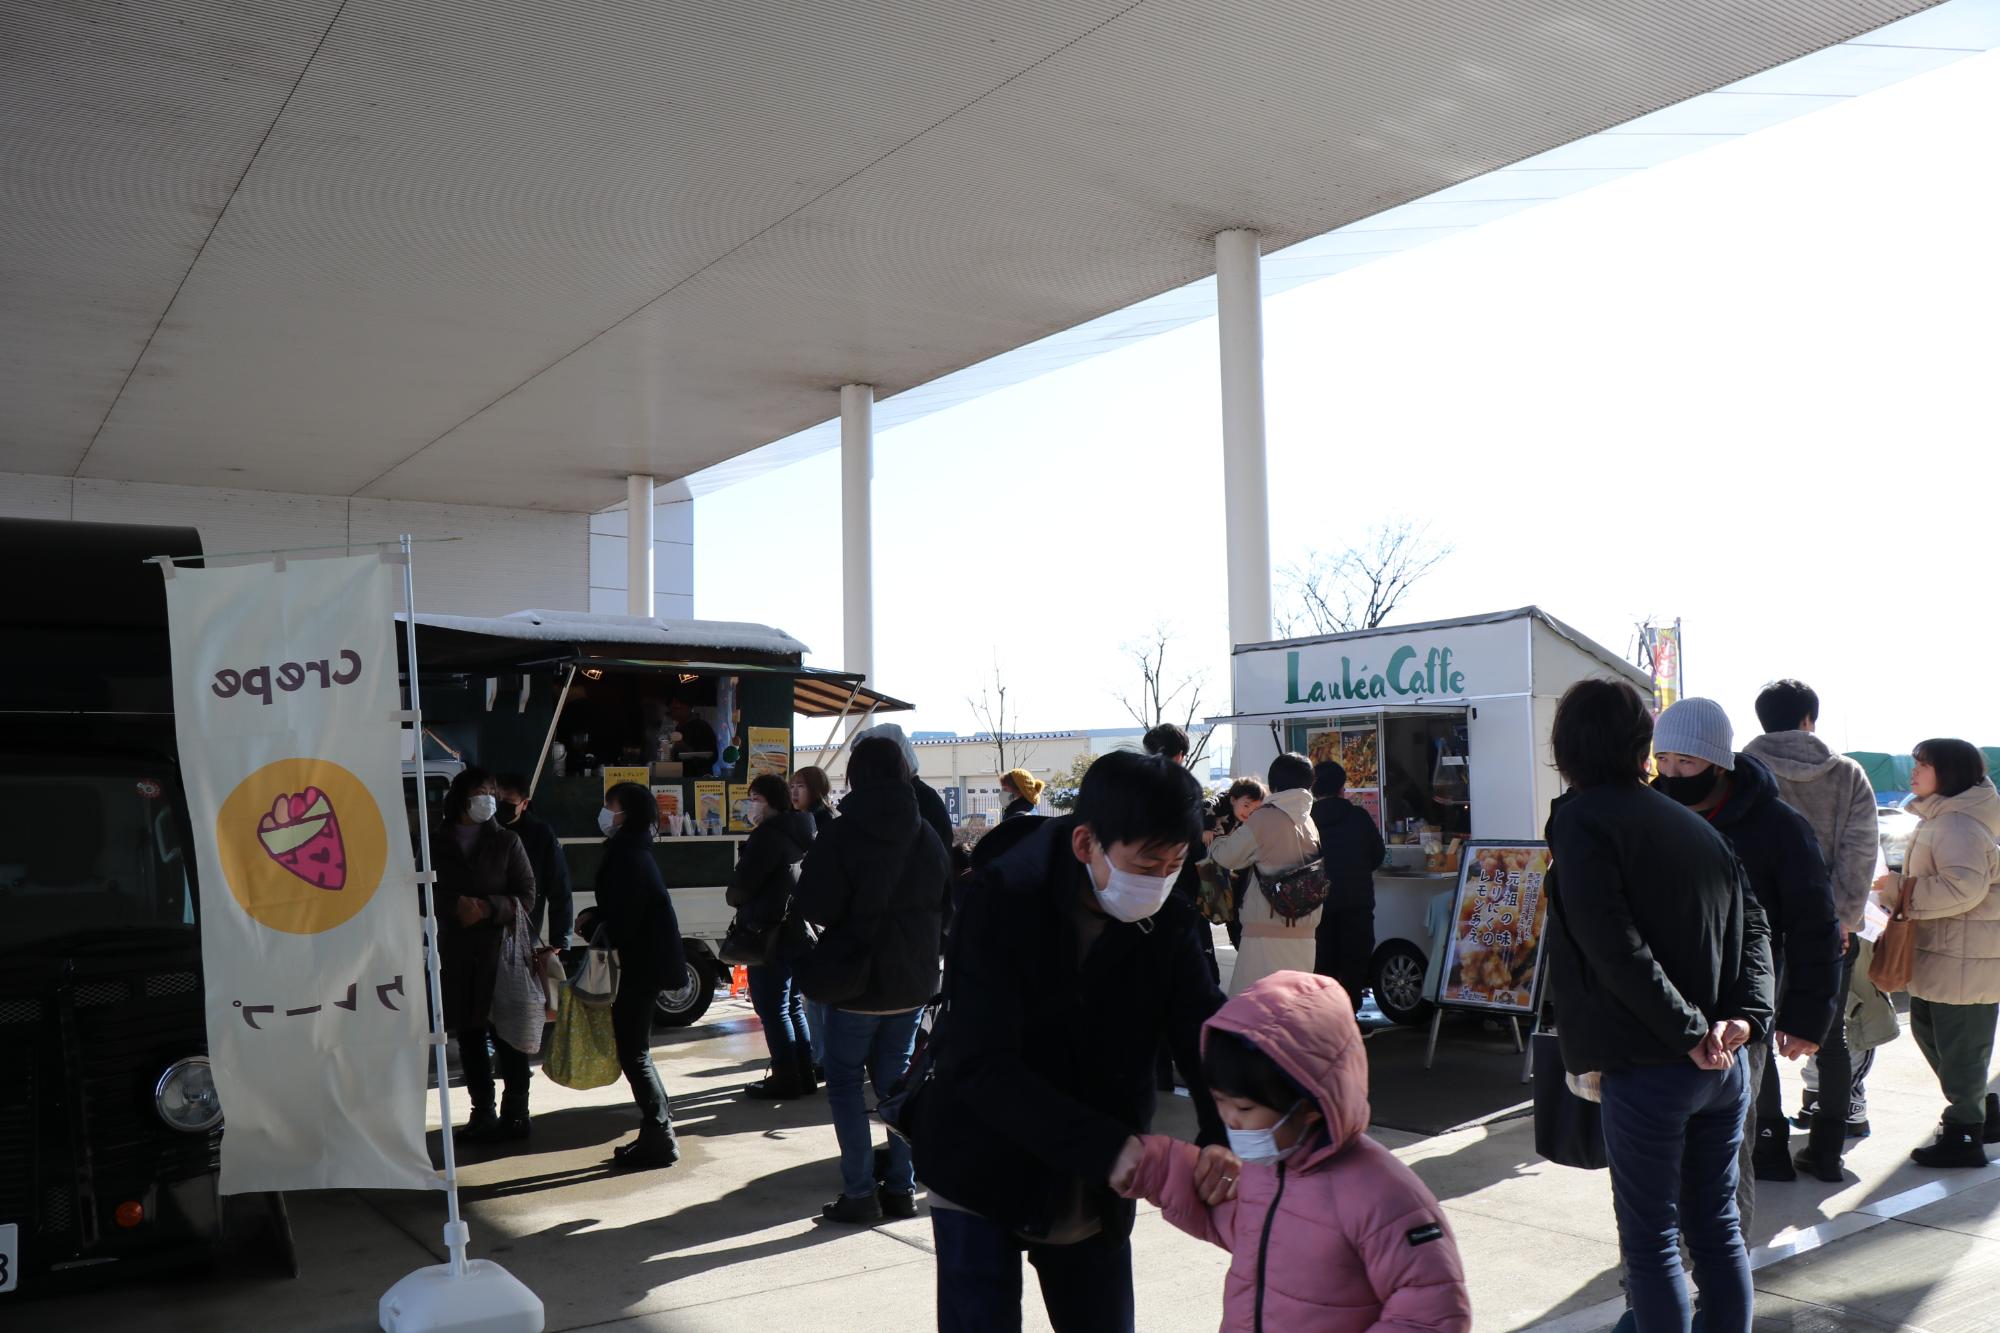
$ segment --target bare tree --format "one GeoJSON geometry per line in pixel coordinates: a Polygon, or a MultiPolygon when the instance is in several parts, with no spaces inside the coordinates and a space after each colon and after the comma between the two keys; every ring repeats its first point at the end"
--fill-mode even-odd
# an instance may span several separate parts
{"type": "Polygon", "coordinates": [[[1118,700],[1141,727],[1148,729],[1166,722],[1176,722],[1188,732],[1193,747],[1186,764],[1193,770],[1206,750],[1210,733],[1196,734],[1206,676],[1205,672],[1169,673],[1165,663],[1174,636],[1169,625],[1157,624],[1147,638],[1125,645],[1142,678],[1137,695],[1121,694],[1118,700]]]}
{"type": "Polygon", "coordinates": [[[1018,713],[1010,715],[1009,690],[996,656],[990,686],[983,683],[978,698],[967,696],[967,703],[984,726],[985,735],[995,751],[999,774],[1028,766],[1036,747],[1020,739],[1018,713]]]}
{"type": "Polygon", "coordinates": [[[1359,544],[1331,553],[1309,550],[1304,560],[1280,569],[1280,585],[1286,598],[1277,618],[1280,633],[1288,637],[1303,633],[1330,634],[1377,628],[1384,623],[1416,584],[1453,553],[1452,545],[1429,541],[1428,530],[1403,517],[1373,528],[1359,544]]]}

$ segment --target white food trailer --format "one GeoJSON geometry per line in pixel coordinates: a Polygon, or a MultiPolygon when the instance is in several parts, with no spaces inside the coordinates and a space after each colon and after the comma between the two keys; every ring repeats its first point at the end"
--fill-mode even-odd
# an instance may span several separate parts
{"type": "Polygon", "coordinates": [[[1549,734],[1557,701],[1572,683],[1589,677],[1625,678],[1650,696],[1652,682],[1642,670],[1535,607],[1466,618],[1235,647],[1231,661],[1235,713],[1209,721],[1236,725],[1234,772],[1261,777],[1272,758],[1284,751],[1340,760],[1349,771],[1349,798],[1369,809],[1389,839],[1388,860],[1376,875],[1375,948],[1371,974],[1377,1006],[1400,1023],[1426,1022],[1436,978],[1427,976],[1459,866],[1454,849],[1469,839],[1540,839],[1550,803],[1563,787],[1550,759],[1549,734]]]}

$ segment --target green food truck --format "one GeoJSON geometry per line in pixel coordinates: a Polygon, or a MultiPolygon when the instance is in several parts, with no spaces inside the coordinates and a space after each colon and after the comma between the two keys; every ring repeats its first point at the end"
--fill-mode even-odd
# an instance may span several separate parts
{"type": "Polygon", "coordinates": [[[787,774],[794,768],[794,722],[800,717],[829,723],[824,749],[807,746],[796,763],[831,762],[845,721],[911,708],[871,688],[859,674],[803,666],[805,645],[778,630],[755,624],[530,610],[493,618],[419,613],[416,638],[428,757],[442,751],[457,761],[530,776],[532,806],[563,842],[575,892],[579,937],[587,931],[602,840],[596,821],[606,790],[617,782],[636,781],[653,789],[663,817],[654,853],[675,905],[689,965],[682,985],[662,991],[655,1005],[659,1023],[689,1025],[703,1016],[725,971],[718,952],[732,914],[723,897],[739,846],[749,830],[741,819],[749,779],[761,772],[787,774]]]}

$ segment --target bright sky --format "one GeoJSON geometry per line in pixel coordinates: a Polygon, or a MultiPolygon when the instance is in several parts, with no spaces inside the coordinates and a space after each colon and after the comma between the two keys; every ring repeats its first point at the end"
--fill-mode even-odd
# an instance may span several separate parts
{"type": "MultiPolygon", "coordinates": [[[[1450,239],[1273,298],[1266,303],[1266,374],[1274,561],[1347,545],[1384,517],[1408,516],[1457,549],[1394,617],[1401,623],[1537,604],[1618,652],[1642,616],[1685,620],[1687,689],[1723,702],[1742,742],[1755,732],[1754,693],[1773,675],[1801,675],[1823,695],[1822,735],[1837,748],[1895,750],[1940,733],[2000,745],[2000,581],[1994,574],[2000,475],[2000,246],[2000,53],[1992,53],[1450,239]]],[[[1215,331],[1212,319],[883,433],[876,442],[876,680],[919,706],[918,728],[974,730],[967,699],[998,664],[1028,730],[1128,723],[1116,696],[1138,682],[1123,645],[1169,623],[1184,667],[1206,672],[1203,714],[1228,712],[1226,601],[1215,331]]],[[[810,662],[840,664],[838,457],[831,452],[697,502],[696,613],[777,624],[818,649],[810,662]],[[773,543],[773,515],[792,537],[773,543]]]]}

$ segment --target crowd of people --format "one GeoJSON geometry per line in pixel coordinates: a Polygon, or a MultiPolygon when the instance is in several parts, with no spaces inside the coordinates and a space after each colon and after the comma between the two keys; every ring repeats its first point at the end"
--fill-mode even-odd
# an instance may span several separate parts
{"type": "Polygon", "coordinates": [[[1909,1153],[1920,1167],[1986,1167],[1985,1142],[2000,1141],[2000,1107],[1986,1090],[2000,996],[2000,802],[1977,747],[1958,739],[1930,739],[1914,748],[1913,809],[1920,821],[1901,873],[1877,872],[1877,819],[1866,775],[1815,737],[1820,700],[1798,680],[1770,685],[1756,703],[1764,735],[1738,752],[1727,713],[1710,699],[1682,699],[1657,716],[1629,683],[1587,680],[1570,689],[1558,706],[1550,742],[1568,790],[1552,808],[1548,984],[1564,1066],[1575,1088],[1599,1103],[1629,1309],[1620,1326],[1644,1332],[1751,1328],[1752,1292],[1746,1241],[1758,1182],[1794,1180],[1798,1172],[1839,1182],[1857,1085],[1848,1036],[1851,991],[1869,985],[1862,934],[1869,895],[1912,923],[1911,1029],[1948,1102],[1934,1140],[1909,1153]],[[1778,1061],[1818,1061],[1805,1145],[1789,1153],[1778,1061]],[[1681,1247],[1692,1262],[1695,1294],[1686,1286],[1681,1247]]]}
{"type": "MultiPolygon", "coordinates": [[[[967,854],[899,727],[878,724],[854,740],[839,802],[819,768],[751,782],[752,823],[727,890],[741,932],[762,943],[747,977],[771,1063],[750,1099],[826,1098],[839,1147],[838,1194],[820,1212],[833,1225],[915,1216],[922,1181],[937,1249],[937,1326],[948,1331],[1019,1328],[1024,1255],[1056,1330],[1133,1329],[1131,1237],[1137,1199],[1153,1201],[1171,1224],[1230,1251],[1225,1328],[1466,1330],[1470,1303],[1449,1220],[1418,1178],[1367,1135],[1367,1052],[1356,1016],[1373,950],[1373,874],[1385,855],[1376,819],[1346,798],[1342,765],[1285,753],[1211,803],[1187,769],[1187,733],[1168,725],[1087,767],[1071,814],[1035,815],[1042,784],[1024,770],[1006,774],[1003,819],[967,854]],[[1175,1068],[1196,1093],[1194,1143],[1151,1133],[1155,1096],[1175,1068]],[[1225,997],[1210,928],[1220,921],[1238,950],[1225,997]],[[896,1126],[878,1149],[871,1104],[896,1126]]],[[[1589,679],[1561,699],[1549,743],[1568,790],[1550,809],[1546,990],[1570,1087],[1599,1106],[1632,1329],[1745,1333],[1753,1310],[1746,1240],[1760,1181],[1841,1180],[1847,1144],[1868,1133],[1864,1082],[1873,1048],[1899,1029],[1870,973],[1869,900],[1914,924],[1910,1028],[1947,1101],[1935,1140],[1910,1154],[1923,1167],[1982,1167],[2000,1134],[2000,1101],[1986,1091],[2000,996],[2000,801],[1976,747],[1946,738],[1915,747],[1912,809],[1921,819],[1900,875],[1880,872],[1874,795],[1861,768],[1817,738],[1818,696],[1797,680],[1770,685],[1756,702],[1762,733],[1737,749],[1731,720],[1713,700],[1682,699],[1658,715],[1629,683],[1589,679]],[[1786,1117],[1781,1068],[1801,1064],[1800,1113],[1786,1117]]],[[[435,846],[445,1022],[457,1040],[472,1110],[462,1140],[498,1143],[527,1135],[530,1062],[491,1012],[497,976],[568,940],[574,916],[560,844],[533,813],[525,783],[470,768],[453,780],[435,846]]],[[[625,970],[612,1014],[618,1055],[642,1124],[615,1164],[653,1170],[678,1159],[669,1103],[650,1055],[651,997],[684,968],[674,908],[650,851],[657,806],[644,786],[606,793],[598,927],[625,970]]]]}

